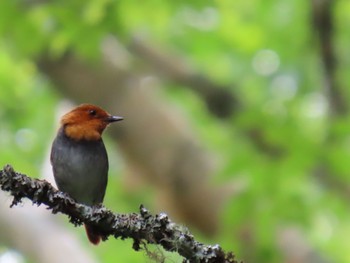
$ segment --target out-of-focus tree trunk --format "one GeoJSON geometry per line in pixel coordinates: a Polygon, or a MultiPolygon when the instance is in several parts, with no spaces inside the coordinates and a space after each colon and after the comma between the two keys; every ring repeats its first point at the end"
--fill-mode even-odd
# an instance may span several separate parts
{"type": "Polygon", "coordinates": [[[334,7],[337,1],[323,0],[311,0],[311,12],[313,23],[313,27],[318,35],[318,39],[320,51],[320,57],[322,60],[324,69],[323,73],[325,93],[328,100],[331,112],[335,117],[344,116],[349,112],[348,106],[344,92],[344,87],[341,86],[337,79],[336,74],[337,68],[338,66],[336,54],[336,47],[334,39],[334,33],[335,29],[334,24],[334,7]]]}

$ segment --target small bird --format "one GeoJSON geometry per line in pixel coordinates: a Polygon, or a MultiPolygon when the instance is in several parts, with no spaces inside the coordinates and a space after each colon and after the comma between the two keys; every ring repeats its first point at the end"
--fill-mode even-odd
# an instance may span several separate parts
{"type": "MultiPolygon", "coordinates": [[[[51,162],[56,183],[60,191],[65,192],[79,203],[91,206],[97,205],[103,202],[107,184],[109,166],[107,153],[101,136],[106,127],[111,123],[123,120],[123,118],[118,116],[112,116],[100,107],[90,104],[82,104],[69,112],[62,117],[60,127],[51,149],[51,162]]],[[[101,238],[93,226],[85,224],[86,233],[91,243],[96,245],[100,242],[101,238]]]]}

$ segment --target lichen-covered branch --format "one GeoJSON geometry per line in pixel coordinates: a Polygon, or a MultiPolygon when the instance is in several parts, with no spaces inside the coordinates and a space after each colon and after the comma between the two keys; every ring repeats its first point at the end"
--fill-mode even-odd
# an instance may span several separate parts
{"type": "Polygon", "coordinates": [[[90,207],[77,203],[67,195],[57,190],[48,182],[44,180],[33,179],[23,174],[17,173],[10,165],[6,165],[3,170],[0,170],[0,186],[2,190],[10,192],[14,198],[12,202],[11,207],[18,204],[22,198],[29,198],[35,204],[39,205],[44,204],[55,213],[60,212],[67,215],[72,223],[77,226],[86,223],[93,225],[100,231],[103,240],[107,240],[110,235],[120,239],[131,238],[134,240],[133,248],[138,251],[143,244],[158,244],[168,251],[176,252],[184,257],[184,262],[216,262],[235,263],[233,252],[224,252],[222,248],[218,245],[205,245],[199,242],[195,241],[194,237],[185,228],[174,223],[163,213],[155,216],[151,215],[147,209],[141,205],[140,209],[140,213],[122,214],[114,214],[109,210],[102,206],[98,207],[90,207]]]}

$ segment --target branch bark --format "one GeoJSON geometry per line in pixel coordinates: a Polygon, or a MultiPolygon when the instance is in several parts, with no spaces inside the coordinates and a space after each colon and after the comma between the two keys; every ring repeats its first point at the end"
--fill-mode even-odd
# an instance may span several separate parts
{"type": "Polygon", "coordinates": [[[93,225],[99,230],[103,240],[107,240],[109,236],[122,239],[131,238],[134,240],[133,249],[137,251],[147,244],[156,244],[162,246],[165,250],[178,253],[185,258],[183,262],[194,262],[237,263],[232,252],[226,252],[218,245],[205,245],[195,240],[193,236],[184,227],[177,225],[171,221],[165,213],[161,213],[155,216],[151,215],[149,211],[142,205],[140,207],[140,213],[120,214],[114,214],[109,210],[102,206],[96,207],[90,207],[77,203],[66,194],[55,189],[51,184],[44,180],[33,179],[23,174],[17,173],[9,164],[0,171],[0,186],[2,190],[10,192],[14,198],[12,202],[11,207],[20,203],[22,198],[29,198],[35,204],[39,205],[44,204],[55,214],[59,212],[68,215],[70,222],[77,226],[86,223],[93,225]]]}

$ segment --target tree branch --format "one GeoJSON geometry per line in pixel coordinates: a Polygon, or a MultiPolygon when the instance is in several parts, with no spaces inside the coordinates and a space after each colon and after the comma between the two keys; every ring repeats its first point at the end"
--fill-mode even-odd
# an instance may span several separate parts
{"type": "Polygon", "coordinates": [[[23,174],[17,173],[10,165],[6,165],[3,170],[0,170],[0,186],[2,190],[10,192],[14,198],[12,202],[11,207],[20,203],[22,198],[28,198],[35,204],[39,205],[44,204],[55,214],[59,212],[68,215],[70,222],[77,226],[86,223],[93,225],[99,230],[103,240],[107,240],[109,236],[122,239],[131,238],[134,240],[133,249],[137,251],[141,249],[141,245],[150,244],[156,244],[162,246],[165,250],[178,253],[185,258],[183,262],[194,262],[237,263],[232,252],[224,252],[222,248],[218,245],[205,245],[196,241],[193,236],[184,227],[174,224],[164,212],[154,216],[142,205],[140,207],[140,213],[120,214],[114,214],[109,210],[102,206],[96,207],[91,207],[77,203],[66,194],[57,190],[48,182],[44,180],[33,179],[23,174]]]}
{"type": "Polygon", "coordinates": [[[160,51],[159,47],[155,47],[139,37],[134,37],[129,46],[129,50],[133,52],[135,56],[141,58],[154,68],[155,68],[157,72],[164,74],[167,78],[179,84],[184,85],[196,93],[203,98],[210,112],[221,119],[225,119],[229,118],[242,108],[242,106],[237,95],[232,92],[232,88],[228,86],[220,85],[214,82],[185,63],[184,59],[180,59],[174,55],[170,55],[169,53],[160,51]]]}

